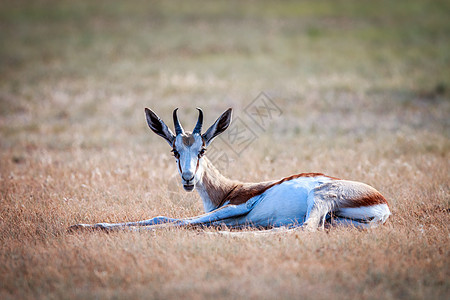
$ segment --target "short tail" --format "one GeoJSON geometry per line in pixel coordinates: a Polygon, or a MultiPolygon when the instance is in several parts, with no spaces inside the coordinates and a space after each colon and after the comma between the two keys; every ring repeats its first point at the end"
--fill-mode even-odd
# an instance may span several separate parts
{"type": "Polygon", "coordinates": [[[350,208],[342,208],[334,213],[335,216],[332,221],[339,225],[353,225],[357,227],[364,228],[372,228],[376,227],[385,223],[391,214],[390,210],[387,204],[376,204],[378,205],[356,207],[350,208]]]}

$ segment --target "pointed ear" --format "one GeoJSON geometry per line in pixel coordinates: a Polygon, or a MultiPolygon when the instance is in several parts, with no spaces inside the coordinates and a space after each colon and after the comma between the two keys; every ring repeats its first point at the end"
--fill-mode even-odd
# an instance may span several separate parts
{"type": "Polygon", "coordinates": [[[148,125],[153,132],[162,137],[168,142],[171,147],[172,145],[175,137],[171,130],[167,127],[165,123],[151,110],[147,108],[145,108],[146,117],[148,125]]]}
{"type": "Polygon", "coordinates": [[[223,113],[207,131],[203,134],[202,133],[202,137],[205,142],[205,146],[207,146],[211,143],[214,138],[226,130],[231,122],[232,118],[232,108],[229,108],[228,110],[223,113]]]}

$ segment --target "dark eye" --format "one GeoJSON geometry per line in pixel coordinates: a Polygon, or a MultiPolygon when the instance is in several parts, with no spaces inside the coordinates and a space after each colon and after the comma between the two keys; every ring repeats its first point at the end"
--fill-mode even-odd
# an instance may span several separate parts
{"type": "Polygon", "coordinates": [[[206,148],[202,148],[199,152],[198,156],[199,158],[203,156],[205,154],[206,148]]]}
{"type": "Polygon", "coordinates": [[[179,159],[180,155],[176,149],[172,149],[173,156],[177,159],[179,159]]]}

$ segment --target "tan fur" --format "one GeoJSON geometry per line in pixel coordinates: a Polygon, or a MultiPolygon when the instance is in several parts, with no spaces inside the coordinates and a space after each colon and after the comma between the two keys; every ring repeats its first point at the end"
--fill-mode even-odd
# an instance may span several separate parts
{"type": "Polygon", "coordinates": [[[208,195],[211,201],[216,207],[220,207],[227,199],[231,192],[233,192],[241,183],[237,181],[231,180],[222,175],[212,164],[205,156],[204,159],[204,165],[205,171],[202,180],[208,195]]]}
{"type": "Polygon", "coordinates": [[[366,206],[370,206],[380,204],[388,204],[386,199],[377,190],[370,186],[366,184],[359,182],[343,180],[342,181],[336,182],[334,186],[337,186],[337,192],[340,197],[340,207],[346,208],[366,206]]]}
{"type": "Polygon", "coordinates": [[[359,182],[344,180],[338,180],[332,182],[326,183],[316,188],[314,193],[316,198],[332,203],[340,208],[349,208],[365,206],[370,206],[380,204],[388,204],[386,199],[374,188],[366,184],[359,182]]]}
{"type": "Polygon", "coordinates": [[[259,195],[274,186],[282,183],[286,181],[292,180],[301,177],[315,177],[322,176],[331,178],[337,180],[337,178],[327,176],[321,173],[300,173],[283,178],[279,180],[270,181],[258,183],[250,183],[240,184],[229,196],[227,200],[230,201],[230,204],[236,204],[236,205],[244,203],[251,198],[259,195]]]}
{"type": "Polygon", "coordinates": [[[190,146],[194,144],[195,140],[194,136],[193,135],[189,133],[184,133],[186,134],[182,136],[182,141],[185,146],[190,146]]]}
{"type": "Polygon", "coordinates": [[[251,198],[260,195],[272,187],[281,183],[301,177],[313,177],[324,176],[332,179],[339,180],[338,178],[328,176],[321,173],[302,173],[283,178],[279,180],[275,180],[258,183],[244,183],[237,181],[231,180],[225,177],[214,167],[210,161],[206,159],[205,161],[208,171],[203,174],[203,182],[211,202],[217,207],[219,207],[228,201],[230,204],[237,205],[247,202],[251,198]]]}

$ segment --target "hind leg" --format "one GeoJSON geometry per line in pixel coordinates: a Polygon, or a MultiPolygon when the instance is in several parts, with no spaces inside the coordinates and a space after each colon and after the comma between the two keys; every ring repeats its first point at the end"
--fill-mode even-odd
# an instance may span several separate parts
{"type": "Polygon", "coordinates": [[[332,193],[327,193],[323,191],[325,190],[322,186],[312,190],[308,196],[307,203],[308,207],[307,209],[307,213],[303,227],[310,231],[315,231],[320,225],[323,230],[325,225],[325,224],[328,213],[332,211],[335,206],[336,195],[332,193]]]}
{"type": "Polygon", "coordinates": [[[370,228],[370,222],[366,222],[362,220],[350,219],[351,218],[340,217],[334,216],[328,220],[328,224],[333,227],[337,227],[341,226],[348,227],[350,226],[355,227],[361,229],[365,229],[370,228]]]}
{"type": "MultiPolygon", "coordinates": [[[[369,227],[375,227],[385,222],[391,213],[384,197],[377,191],[373,188],[365,184],[358,182],[340,180],[323,184],[312,191],[308,198],[308,212],[305,227],[310,230],[315,230],[325,218],[326,214],[332,212],[335,216],[347,219],[352,219],[358,227],[368,227],[361,224],[368,224],[369,227]]],[[[346,223],[346,220],[337,220],[341,223],[346,223]]]]}
{"type": "Polygon", "coordinates": [[[340,217],[348,220],[349,219],[365,224],[367,228],[376,227],[386,222],[391,213],[387,204],[376,204],[378,205],[356,207],[350,208],[341,208],[335,212],[335,213],[338,218],[340,217]]]}

